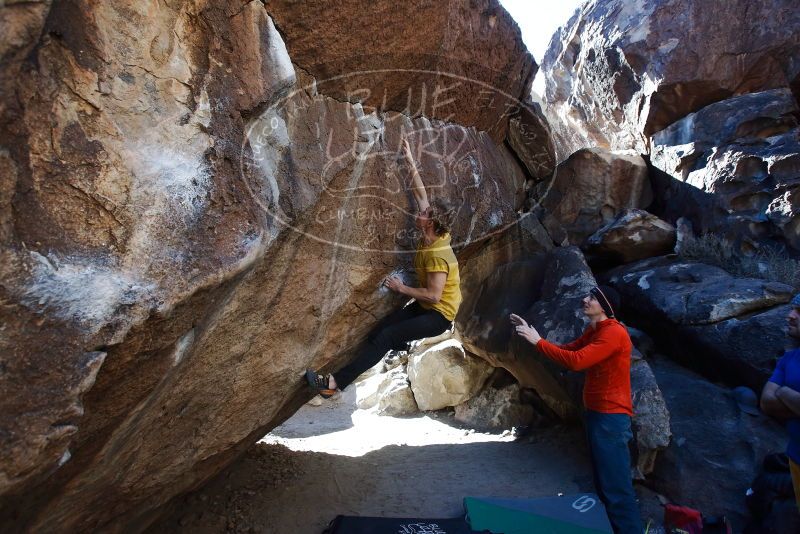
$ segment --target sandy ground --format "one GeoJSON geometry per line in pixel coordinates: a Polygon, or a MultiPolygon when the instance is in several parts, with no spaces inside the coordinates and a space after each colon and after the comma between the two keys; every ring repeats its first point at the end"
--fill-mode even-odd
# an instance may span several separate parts
{"type": "MultiPolygon", "coordinates": [[[[536,497],[592,491],[590,466],[581,427],[564,425],[532,431],[531,435],[518,440],[509,432],[494,434],[475,432],[456,423],[449,412],[429,413],[407,418],[382,417],[356,408],[354,388],[316,406],[308,404],[248,451],[247,455],[202,489],[181,499],[175,512],[151,528],[150,532],[220,533],[224,532],[320,534],[336,515],[415,517],[440,518],[463,515],[462,501],[465,496],[536,497]]],[[[661,513],[653,497],[640,492],[644,517],[656,517],[661,513]]]]}

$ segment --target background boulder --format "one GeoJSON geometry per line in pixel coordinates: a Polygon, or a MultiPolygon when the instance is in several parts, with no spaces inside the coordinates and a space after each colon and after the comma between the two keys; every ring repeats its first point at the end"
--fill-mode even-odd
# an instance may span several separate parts
{"type": "Polygon", "coordinates": [[[670,444],[672,433],[669,411],[658,383],[649,364],[635,348],[631,366],[631,384],[633,409],[632,428],[636,445],[636,451],[634,473],[635,478],[642,479],[654,471],[659,452],[670,444]]]}
{"type": "Polygon", "coordinates": [[[713,0],[706,2],[687,0],[595,0],[585,3],[553,37],[541,65],[545,80],[545,110],[553,128],[560,154],[567,155],[586,146],[648,153],[648,137],[702,107],[736,95],[778,88],[792,88],[797,91],[800,66],[796,59],[800,51],[800,15],[793,0],[769,0],[755,4],[747,0],[713,0]]]}
{"type": "Polygon", "coordinates": [[[488,385],[482,389],[479,393],[464,403],[455,406],[454,418],[460,422],[477,429],[493,431],[509,430],[515,427],[519,429],[529,425],[534,415],[534,407],[521,401],[521,389],[517,383],[513,383],[499,387],[488,385]]]}
{"type": "Polygon", "coordinates": [[[689,217],[699,234],[711,232],[724,236],[734,243],[773,241],[800,251],[800,230],[795,198],[800,182],[800,131],[797,126],[798,107],[795,97],[789,89],[777,89],[738,96],[709,105],[653,135],[651,160],[655,168],[669,175],[655,178],[659,199],[657,209],[672,220],[679,216],[689,217]],[[692,186],[684,189],[690,201],[675,205],[674,198],[681,195],[682,183],[692,186]]]}
{"type": "Polygon", "coordinates": [[[738,278],[719,268],[699,263],[685,263],[666,257],[634,263],[612,270],[606,276],[610,284],[620,292],[625,313],[632,323],[652,333],[662,350],[668,350],[677,360],[715,380],[721,380],[732,386],[745,385],[759,392],[773,370],[777,356],[782,354],[785,341],[784,325],[788,307],[783,305],[794,295],[794,289],[787,285],[758,279],[738,278]]]}
{"type": "Polygon", "coordinates": [[[676,503],[701,510],[704,516],[726,515],[737,528],[742,528],[748,515],[745,500],[745,493],[766,454],[784,451],[787,439],[786,434],[779,424],[763,415],[751,415],[739,409],[730,391],[714,384],[664,358],[651,359],[654,374],[664,396],[671,417],[672,439],[670,445],[660,454],[647,484],[676,503]]]}
{"type": "Polygon", "coordinates": [[[636,209],[625,209],[615,219],[598,230],[587,239],[584,248],[588,255],[619,263],[626,263],[671,252],[674,248],[676,240],[676,230],[674,226],[645,211],[636,209]]]}
{"type": "Polygon", "coordinates": [[[478,392],[491,374],[493,368],[482,360],[466,353],[460,342],[450,338],[420,352],[409,356],[408,376],[415,399],[420,410],[429,411],[457,405],[466,401],[478,392]]]}
{"type": "Polygon", "coordinates": [[[599,228],[611,222],[624,208],[646,208],[653,199],[646,164],[640,156],[617,154],[601,149],[585,149],[576,152],[557,166],[551,181],[540,184],[536,190],[542,205],[566,230],[571,244],[579,245],[599,228]]]}

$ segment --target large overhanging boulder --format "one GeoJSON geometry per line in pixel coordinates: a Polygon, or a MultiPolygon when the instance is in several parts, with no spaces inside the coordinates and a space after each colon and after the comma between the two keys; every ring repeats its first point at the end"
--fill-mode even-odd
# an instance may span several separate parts
{"type": "Polygon", "coordinates": [[[580,148],[597,146],[618,149],[633,148],[642,153],[647,152],[649,136],[703,106],[735,95],[797,85],[800,69],[800,13],[794,0],[713,0],[700,2],[689,0],[593,0],[586,3],[554,37],[542,62],[546,91],[544,98],[547,113],[562,154],[566,155],[580,148]]]}
{"type": "MultiPolygon", "coordinates": [[[[0,8],[18,39],[3,41],[2,85],[4,96],[13,95],[0,111],[0,276],[2,280],[0,407],[0,492],[3,498],[0,522],[35,531],[137,530],[146,527],[158,505],[208,479],[309,398],[300,375],[307,366],[331,369],[343,363],[376,319],[398,303],[378,288],[382,277],[397,266],[407,267],[414,223],[397,155],[402,132],[411,137],[422,174],[434,194],[453,198],[459,210],[453,236],[455,245],[479,246],[481,237],[515,222],[526,177],[512,153],[463,116],[464,124],[371,110],[324,94],[304,71],[294,67],[285,43],[261,2],[96,3],[79,0],[40,5],[11,3],[0,8]]],[[[517,38],[497,28],[482,45],[501,51],[522,79],[535,68],[517,38]]],[[[444,38],[427,33],[419,46],[437,48],[444,38]]],[[[411,11],[409,23],[424,24],[426,11],[411,11]]],[[[491,13],[466,17],[459,21],[492,21],[491,13]]]]}
{"type": "Polygon", "coordinates": [[[383,0],[371,3],[368,10],[360,0],[319,0],[305,1],[301,10],[293,0],[270,0],[268,9],[280,31],[286,37],[290,55],[297,65],[317,78],[321,91],[338,99],[361,102],[366,108],[401,111],[409,115],[422,115],[476,127],[489,133],[498,142],[505,138],[509,118],[528,94],[532,80],[538,68],[523,44],[518,26],[496,0],[478,0],[470,3],[429,0],[422,2],[398,2],[383,0]]]}

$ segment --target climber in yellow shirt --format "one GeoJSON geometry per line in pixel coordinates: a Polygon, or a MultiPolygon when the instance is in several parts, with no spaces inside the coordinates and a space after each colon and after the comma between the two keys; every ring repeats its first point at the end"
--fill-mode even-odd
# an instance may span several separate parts
{"type": "Polygon", "coordinates": [[[412,192],[418,207],[415,224],[422,236],[418,245],[414,261],[419,287],[406,286],[399,277],[388,277],[383,284],[395,292],[413,298],[414,302],[392,313],[370,332],[365,346],[355,360],[334,375],[323,376],[312,370],[307,370],[306,375],[309,385],[324,397],[330,397],[338,389],[344,389],[365,371],[374,365],[390,350],[403,350],[408,342],[441,334],[450,328],[461,303],[460,280],[458,263],[450,244],[451,238],[449,232],[456,213],[454,208],[443,199],[435,198],[430,201],[416,166],[408,141],[403,139],[403,151],[410,168],[412,180],[412,192]]]}

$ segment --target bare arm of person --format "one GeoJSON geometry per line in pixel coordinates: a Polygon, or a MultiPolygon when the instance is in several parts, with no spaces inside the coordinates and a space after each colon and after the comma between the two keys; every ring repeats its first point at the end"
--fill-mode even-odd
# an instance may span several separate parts
{"type": "MultiPolygon", "coordinates": [[[[536,346],[542,337],[534,327],[530,325],[520,316],[512,313],[510,316],[510,320],[515,327],[515,331],[525,339],[536,346]]],[[[591,333],[588,328],[580,337],[566,344],[553,344],[556,346],[563,349],[572,351],[580,349],[587,345],[591,333]]]]}
{"type": "Polygon", "coordinates": [[[430,206],[426,190],[423,183],[414,161],[410,146],[407,139],[403,139],[403,149],[406,160],[408,161],[412,178],[412,187],[411,189],[418,206],[418,210],[421,212],[425,212],[428,208],[430,206]]]}
{"type": "Polygon", "coordinates": [[[778,418],[790,418],[798,416],[781,400],[776,395],[781,386],[773,382],[767,382],[763,389],[760,401],[761,410],[766,414],[778,418]]]}
{"type": "Polygon", "coordinates": [[[405,285],[398,277],[390,277],[385,281],[385,285],[392,290],[425,303],[435,304],[440,301],[445,283],[447,279],[447,272],[434,272],[432,273],[427,273],[427,283],[426,287],[415,288],[405,285]]]}
{"type": "Polygon", "coordinates": [[[792,413],[791,417],[800,417],[800,392],[797,391],[787,386],[780,386],[775,393],[775,397],[785,405],[792,413]]]}

